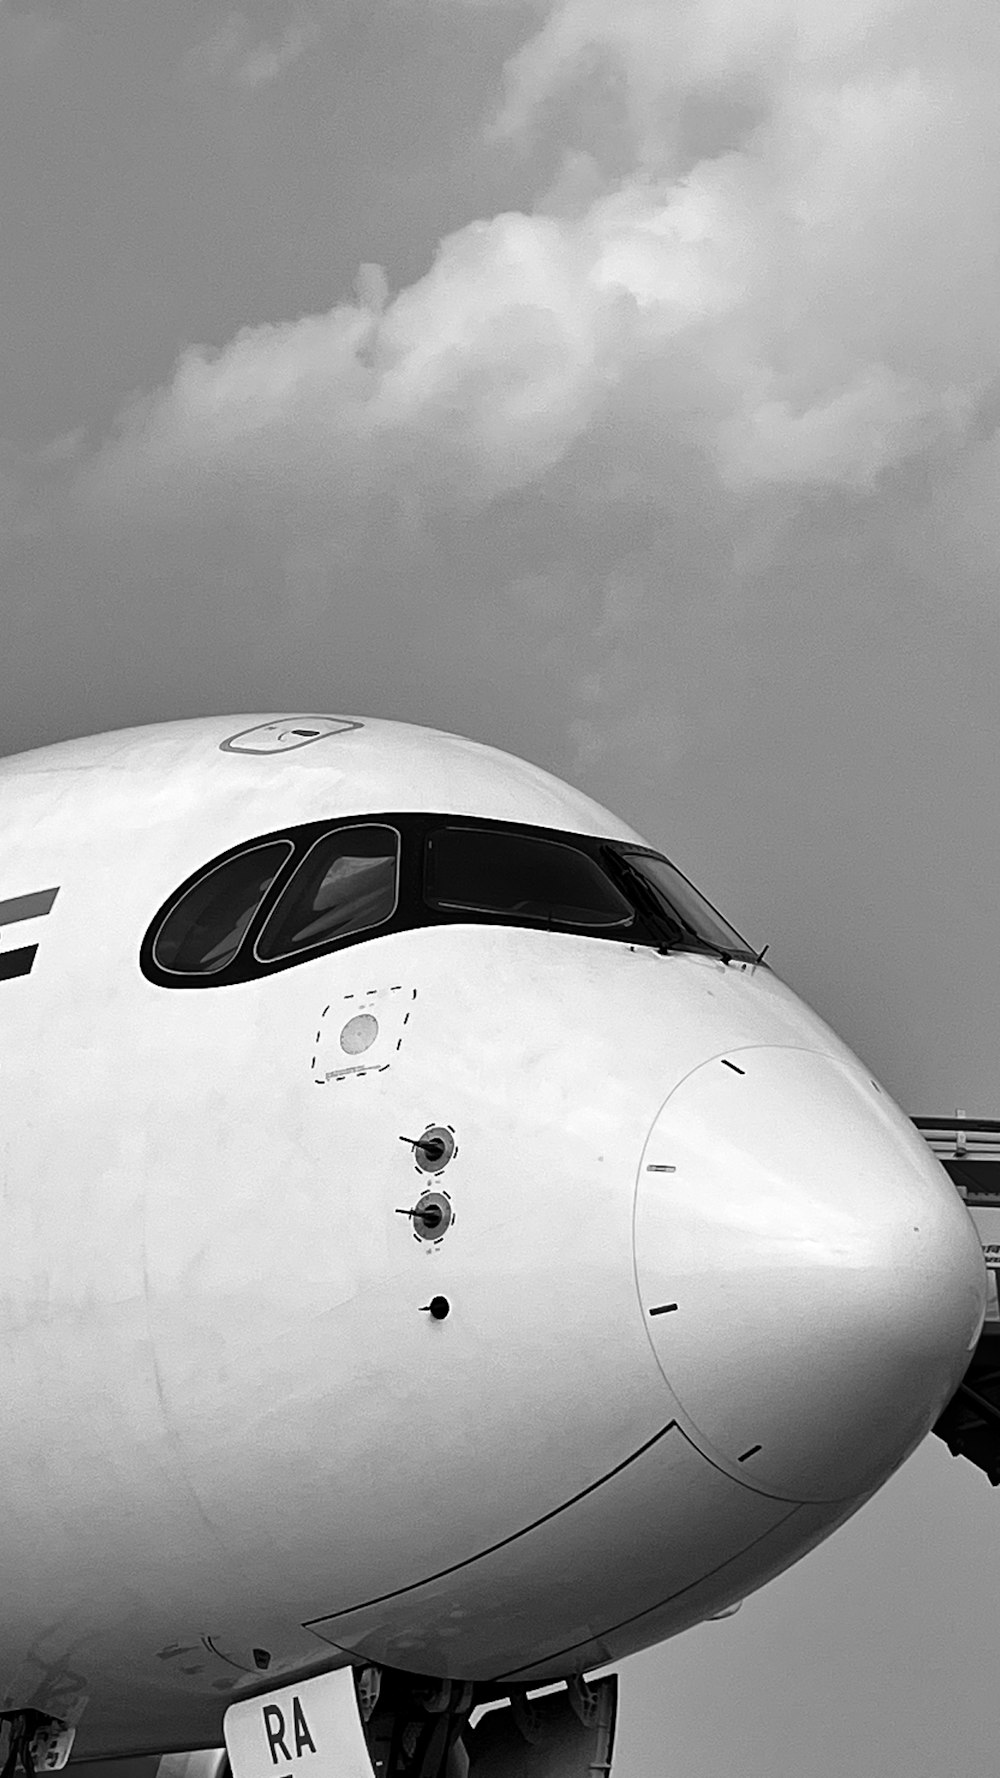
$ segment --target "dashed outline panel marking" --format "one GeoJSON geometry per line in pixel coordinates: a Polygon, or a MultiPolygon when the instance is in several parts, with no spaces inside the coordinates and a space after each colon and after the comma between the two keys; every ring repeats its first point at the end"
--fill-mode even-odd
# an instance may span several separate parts
{"type": "Polygon", "coordinates": [[[367,988],[362,995],[355,991],[346,993],[323,1009],[314,1038],[310,1067],[314,1083],[323,1086],[332,1082],[386,1072],[395,1056],[399,1053],[417,994],[417,989],[408,990],[400,983],[387,989],[367,988]],[[340,1051],[339,1036],[346,1021],[358,1018],[362,1012],[370,1012],[377,1020],[379,1031],[373,1043],[371,1060],[360,1063],[344,1063],[332,1068],[325,1065],[335,1048],[340,1051]],[[389,1058],[384,1059],[390,1045],[389,1058]]]}

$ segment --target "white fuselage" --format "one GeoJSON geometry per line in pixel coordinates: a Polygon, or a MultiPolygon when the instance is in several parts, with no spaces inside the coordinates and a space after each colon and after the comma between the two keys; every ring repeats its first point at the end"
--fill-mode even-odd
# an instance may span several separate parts
{"type": "Polygon", "coordinates": [[[373,933],[260,978],[174,992],[139,969],[142,936],[176,887],[225,849],[297,824],[423,809],[617,840],[635,839],[613,816],[534,768],[453,737],[372,721],[287,743],[288,726],[251,716],[162,726],[53,747],[0,766],[0,911],[0,954],[38,944],[30,972],[0,979],[0,1138],[2,1158],[0,1665],[1,1705],[79,1717],[78,1753],[195,1747],[219,1740],[222,1709],[243,1691],[352,1660],[469,1679],[544,1678],[592,1668],[718,1613],[797,1559],[867,1499],[924,1436],[961,1379],[983,1318],[982,1252],[963,1206],[927,1147],[858,1060],[764,965],[538,927],[463,921],[373,933]],[[451,1223],[435,1241],[405,1213],[427,1189],[446,1195],[451,1223]],[[454,1131],[455,1153],[436,1174],[409,1143],[432,1125],[454,1131]],[[58,887],[49,913],[18,914],[16,899],[58,887]],[[225,744],[243,732],[262,733],[261,752],[225,744]]]}

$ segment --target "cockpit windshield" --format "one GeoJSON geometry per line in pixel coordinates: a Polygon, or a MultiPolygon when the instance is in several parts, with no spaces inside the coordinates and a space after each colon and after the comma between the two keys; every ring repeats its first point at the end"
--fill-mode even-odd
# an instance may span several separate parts
{"type": "Polygon", "coordinates": [[[203,866],[176,891],[154,918],[143,941],[139,964],[149,980],[167,987],[215,987],[253,979],[353,944],[421,928],[473,924],[539,929],[660,951],[705,951],[727,960],[756,961],[754,950],[666,858],[636,843],[479,817],[409,811],[311,822],[251,840],[203,866]]]}
{"type": "Polygon", "coordinates": [[[425,893],[429,906],[450,912],[462,910],[504,916],[525,924],[537,921],[594,930],[630,927],[635,917],[631,904],[595,858],[567,843],[544,837],[533,837],[511,831],[456,825],[437,829],[428,835],[426,846],[425,893]]]}
{"type": "Polygon", "coordinates": [[[615,847],[613,855],[624,869],[637,902],[663,932],[665,945],[671,949],[702,948],[715,951],[724,956],[755,960],[757,954],[748,943],[665,857],[648,852],[615,847]]]}

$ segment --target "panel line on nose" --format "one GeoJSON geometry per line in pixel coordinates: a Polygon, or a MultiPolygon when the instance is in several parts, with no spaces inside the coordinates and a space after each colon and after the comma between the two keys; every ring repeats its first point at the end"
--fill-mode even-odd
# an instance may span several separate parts
{"type": "MultiPolygon", "coordinates": [[[[471,1566],[526,1537],[597,1492],[634,1465],[675,1430],[702,1458],[706,1455],[673,1417],[626,1457],[564,1501],[498,1540],[416,1580],[304,1621],[303,1628],[315,1629],[322,1638],[325,1626],[358,1612],[413,1593],[471,1566]]],[[[708,1456],[707,1460],[714,1469],[720,1467],[708,1456]]]]}
{"type": "Polygon", "coordinates": [[[633,1229],[638,1305],[666,1387],[689,1421],[700,1449],[753,1488],[778,1498],[815,1502],[844,1501],[878,1486],[920,1441],[961,1382],[981,1314],[984,1272],[980,1245],[964,1205],[912,1126],[851,1059],[791,1046],[749,1046],[745,1069],[717,1054],[671,1089],[653,1122],[638,1172],[633,1229]],[[682,1290],[684,1314],[666,1328],[664,1286],[682,1290]],[[670,1182],[649,1171],[666,1147],[678,1156],[670,1182]],[[750,1077],[738,1097],[722,1081],[719,1064],[750,1077]]]}

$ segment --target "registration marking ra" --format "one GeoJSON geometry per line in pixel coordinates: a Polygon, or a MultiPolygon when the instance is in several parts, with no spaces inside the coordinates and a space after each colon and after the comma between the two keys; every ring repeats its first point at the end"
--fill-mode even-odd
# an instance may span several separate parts
{"type": "Polygon", "coordinates": [[[306,1749],[313,1754],[318,1750],[310,1733],[299,1695],[295,1694],[292,1699],[291,1724],[287,1726],[281,1705],[273,1703],[263,1705],[263,1722],[273,1764],[278,1765],[279,1749],[283,1759],[289,1762],[300,1757],[306,1749]],[[286,1737],[289,1733],[294,1740],[294,1752],[290,1752],[286,1744],[286,1737]]]}
{"type": "Polygon", "coordinates": [[[224,1714],[224,1735],[234,1778],[373,1778],[373,1771],[364,1736],[351,1668],[342,1668],[270,1692],[234,1702],[224,1714]]]}

